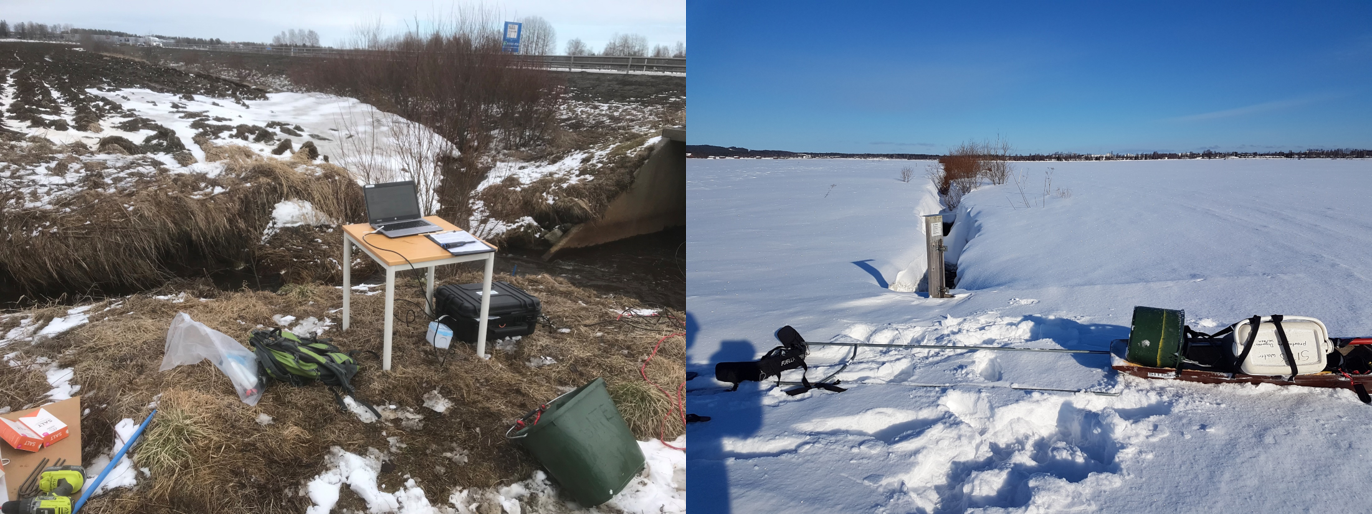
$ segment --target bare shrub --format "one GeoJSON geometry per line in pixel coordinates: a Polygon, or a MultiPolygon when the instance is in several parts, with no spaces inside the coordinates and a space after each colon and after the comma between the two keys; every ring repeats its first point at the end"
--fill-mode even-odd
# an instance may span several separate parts
{"type": "Polygon", "coordinates": [[[900,180],[907,183],[910,182],[914,175],[914,171],[912,167],[906,166],[901,169],[900,176],[900,180]]]}
{"type": "Polygon", "coordinates": [[[1012,171],[1010,160],[1013,149],[1009,142],[998,135],[995,140],[988,140],[982,143],[980,153],[983,158],[983,176],[994,185],[1001,185],[1006,183],[1012,171]]]}
{"type": "MultiPolygon", "coordinates": [[[[500,13],[487,7],[460,7],[448,21],[436,21],[398,35],[385,35],[379,27],[360,28],[354,42],[358,49],[297,72],[293,78],[298,83],[360,99],[383,110],[427,127],[451,144],[452,148],[436,146],[420,138],[408,138],[398,142],[420,145],[406,150],[414,167],[386,172],[420,174],[423,167],[437,169],[441,177],[432,183],[441,207],[437,214],[461,225],[471,218],[471,195],[491,167],[490,158],[500,145],[507,149],[546,145],[555,130],[560,88],[553,75],[501,51],[500,13]],[[412,157],[423,152],[424,158],[412,157]]],[[[380,177],[379,170],[363,171],[380,177]]]]}
{"type": "Polygon", "coordinates": [[[1012,148],[1009,142],[998,136],[995,140],[987,140],[981,143],[971,142],[963,143],[949,151],[948,155],[940,158],[937,165],[932,165],[928,168],[927,175],[934,183],[946,206],[951,209],[959,205],[963,196],[980,186],[984,179],[995,185],[1000,185],[1015,177],[1013,167],[1010,163],[1012,148]]]}

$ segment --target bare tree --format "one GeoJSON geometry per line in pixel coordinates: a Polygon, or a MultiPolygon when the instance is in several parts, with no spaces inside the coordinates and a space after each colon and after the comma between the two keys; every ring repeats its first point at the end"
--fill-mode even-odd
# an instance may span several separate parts
{"type": "Polygon", "coordinates": [[[0,19],[0,38],[7,38],[10,36],[10,32],[9,27],[6,21],[0,19]]]}
{"type": "Polygon", "coordinates": [[[910,182],[913,177],[914,171],[913,167],[906,166],[901,169],[900,176],[900,180],[907,183],[910,182]]]}
{"type": "Polygon", "coordinates": [[[678,40],[674,47],[674,51],[672,57],[682,58],[686,58],[686,48],[684,42],[678,40]]]}
{"type": "Polygon", "coordinates": [[[648,51],[648,44],[645,36],[634,34],[615,34],[607,44],[601,55],[610,56],[646,56],[648,51]]]}
{"type": "Polygon", "coordinates": [[[556,49],[556,31],[546,20],[538,16],[529,16],[520,20],[522,24],[522,32],[519,53],[529,55],[551,55],[556,49]]]}
{"type": "Polygon", "coordinates": [[[319,46],[319,40],[318,35],[314,30],[294,29],[289,29],[273,37],[272,40],[272,45],[303,46],[319,46]]]}
{"type": "Polygon", "coordinates": [[[590,49],[583,41],[578,38],[573,38],[567,42],[566,55],[573,56],[581,56],[592,55],[592,51],[590,49]]]}
{"type": "Polygon", "coordinates": [[[671,50],[668,46],[664,45],[655,45],[650,55],[655,58],[665,58],[671,56],[671,50]]]}

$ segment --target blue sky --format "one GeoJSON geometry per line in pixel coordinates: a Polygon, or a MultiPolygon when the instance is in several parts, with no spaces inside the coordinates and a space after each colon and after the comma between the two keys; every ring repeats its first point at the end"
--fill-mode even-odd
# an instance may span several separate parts
{"type": "Polygon", "coordinates": [[[942,153],[959,142],[1004,136],[1021,152],[1108,152],[1230,150],[1296,150],[1310,148],[1372,148],[1372,1],[1336,2],[804,2],[691,0],[686,13],[689,43],[688,114],[689,143],[796,151],[942,153]]]}

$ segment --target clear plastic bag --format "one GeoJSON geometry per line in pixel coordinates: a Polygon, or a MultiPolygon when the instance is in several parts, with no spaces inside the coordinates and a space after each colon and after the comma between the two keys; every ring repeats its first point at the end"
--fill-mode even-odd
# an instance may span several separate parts
{"type": "Polygon", "coordinates": [[[241,400],[250,405],[254,405],[260,400],[262,393],[261,382],[257,372],[257,360],[255,354],[234,339],[201,323],[194,321],[185,313],[178,313],[172,322],[167,336],[164,359],[158,371],[165,371],[181,365],[192,365],[207,359],[230,378],[241,400]]]}

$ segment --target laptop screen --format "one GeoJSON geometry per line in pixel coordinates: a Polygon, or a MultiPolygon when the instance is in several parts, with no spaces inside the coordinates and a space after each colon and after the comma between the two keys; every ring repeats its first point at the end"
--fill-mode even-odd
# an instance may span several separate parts
{"type": "Polygon", "coordinates": [[[364,193],[367,206],[369,222],[374,223],[384,223],[398,220],[415,219],[420,217],[416,186],[413,180],[387,183],[364,186],[364,193]]]}

